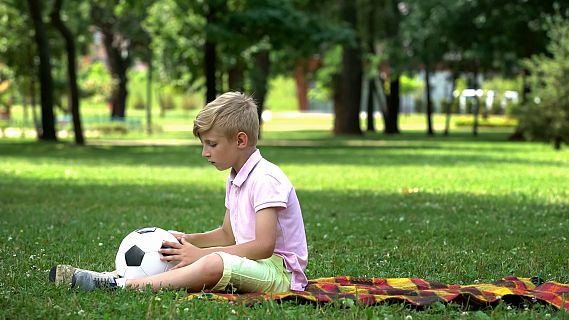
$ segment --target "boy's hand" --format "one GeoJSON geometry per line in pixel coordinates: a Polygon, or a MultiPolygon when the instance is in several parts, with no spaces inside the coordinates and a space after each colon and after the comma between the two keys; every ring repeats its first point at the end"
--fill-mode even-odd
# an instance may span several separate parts
{"type": "Polygon", "coordinates": [[[180,243],[167,241],[163,241],[163,247],[170,247],[158,250],[163,256],[161,257],[161,261],[171,262],[174,261],[178,261],[178,264],[171,269],[181,268],[190,264],[196,261],[201,257],[199,248],[195,246],[190,243],[182,236],[180,239],[180,243]]]}
{"type": "Polygon", "coordinates": [[[186,235],[185,233],[173,230],[168,230],[169,234],[170,232],[181,244],[181,239],[185,237],[186,235]]]}

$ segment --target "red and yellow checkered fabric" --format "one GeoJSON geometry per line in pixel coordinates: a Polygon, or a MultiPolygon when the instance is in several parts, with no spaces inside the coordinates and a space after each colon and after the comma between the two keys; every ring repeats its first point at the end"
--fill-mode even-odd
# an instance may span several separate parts
{"type": "Polygon", "coordinates": [[[564,284],[553,282],[546,282],[536,286],[530,278],[506,277],[498,281],[487,283],[480,283],[469,285],[459,285],[447,284],[415,278],[362,278],[346,276],[333,277],[310,280],[304,292],[291,291],[270,294],[262,293],[232,294],[208,292],[192,293],[186,299],[202,299],[242,303],[250,305],[267,300],[309,302],[322,303],[351,300],[356,303],[366,305],[385,303],[405,303],[419,307],[431,305],[436,302],[448,303],[453,302],[469,307],[491,306],[501,301],[513,304],[529,304],[540,303],[549,304],[559,309],[569,310],[569,284],[564,284]]]}

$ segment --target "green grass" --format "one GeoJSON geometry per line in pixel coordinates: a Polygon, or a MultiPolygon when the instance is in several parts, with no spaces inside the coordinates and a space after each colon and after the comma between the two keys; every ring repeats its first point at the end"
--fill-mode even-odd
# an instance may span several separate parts
{"type": "MultiPolygon", "coordinates": [[[[423,132],[408,131],[400,136],[386,137],[381,134],[369,134],[361,138],[334,138],[326,131],[308,130],[303,132],[268,131],[260,149],[265,157],[281,166],[296,187],[303,210],[310,254],[307,276],[313,278],[340,275],[386,277],[417,277],[458,284],[491,281],[510,275],[528,277],[540,274],[548,280],[569,283],[569,190],[569,151],[555,152],[549,145],[505,142],[508,133],[494,130],[481,131],[479,138],[474,138],[466,131],[457,131],[450,137],[427,138],[423,132]]],[[[550,307],[536,306],[525,309],[499,307],[478,311],[465,311],[454,305],[436,305],[422,312],[403,305],[342,308],[335,304],[324,306],[264,303],[252,308],[206,301],[183,301],[184,292],[166,291],[156,294],[128,291],[82,293],[56,287],[46,281],[51,265],[65,263],[96,270],[111,270],[114,266],[114,255],[123,236],[140,226],[156,226],[193,232],[209,230],[221,224],[226,172],[218,172],[200,157],[200,145],[170,146],[97,146],[77,147],[68,143],[42,144],[28,140],[0,139],[0,318],[147,318],[275,318],[304,319],[308,318],[399,319],[409,315],[414,319],[431,318],[498,318],[515,319],[568,317],[550,307]]]]}

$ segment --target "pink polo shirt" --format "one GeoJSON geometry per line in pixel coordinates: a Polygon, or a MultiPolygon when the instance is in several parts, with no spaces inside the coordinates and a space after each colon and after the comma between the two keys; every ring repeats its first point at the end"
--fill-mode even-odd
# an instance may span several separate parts
{"type": "Polygon", "coordinates": [[[262,157],[258,149],[249,158],[237,174],[232,170],[227,182],[225,204],[230,213],[231,226],[235,237],[236,244],[246,243],[255,239],[255,224],[256,212],[262,209],[271,207],[282,208],[278,210],[276,243],[274,251],[276,255],[283,257],[287,271],[292,272],[291,283],[291,290],[302,291],[307,284],[307,279],[304,273],[308,260],[308,252],[303,220],[300,205],[294,189],[290,181],[280,168],[262,157]]]}

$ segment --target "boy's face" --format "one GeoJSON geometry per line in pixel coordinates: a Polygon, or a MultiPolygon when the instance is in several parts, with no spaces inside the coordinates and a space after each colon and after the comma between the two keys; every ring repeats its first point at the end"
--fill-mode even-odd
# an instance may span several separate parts
{"type": "Polygon", "coordinates": [[[202,145],[202,156],[207,158],[208,162],[215,166],[218,170],[222,171],[231,168],[235,165],[238,148],[237,139],[228,139],[221,131],[214,129],[212,129],[199,135],[202,145]]]}

